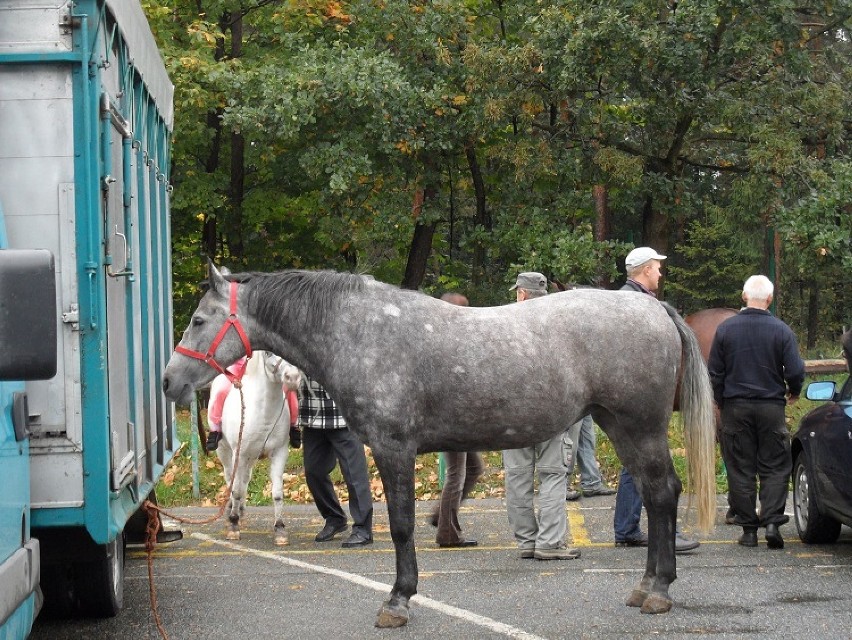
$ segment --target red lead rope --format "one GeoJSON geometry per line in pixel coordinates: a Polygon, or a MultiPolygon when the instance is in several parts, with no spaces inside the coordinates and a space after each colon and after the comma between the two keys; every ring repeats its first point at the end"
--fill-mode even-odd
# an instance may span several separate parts
{"type": "Polygon", "coordinates": [[[225,375],[233,384],[237,384],[242,376],[242,372],[236,375],[225,369],[215,360],[214,356],[227,331],[232,327],[236,330],[241,340],[248,358],[252,357],[252,350],[247,336],[237,316],[237,291],[238,283],[231,281],[230,286],[230,314],[226,320],[211,344],[206,354],[188,349],[178,344],[175,348],[175,352],[204,361],[220,373],[225,375]]]}

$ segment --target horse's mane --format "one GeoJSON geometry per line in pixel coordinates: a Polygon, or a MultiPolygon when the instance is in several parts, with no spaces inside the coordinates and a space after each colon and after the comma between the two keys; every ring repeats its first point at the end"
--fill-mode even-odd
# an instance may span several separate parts
{"type": "Polygon", "coordinates": [[[298,307],[298,313],[307,320],[309,326],[315,326],[320,320],[336,310],[341,297],[348,293],[363,292],[369,276],[329,271],[286,270],[272,273],[248,272],[226,276],[227,279],[246,284],[249,288],[248,306],[259,322],[266,324],[276,324],[283,319],[286,310],[296,303],[298,307]]]}

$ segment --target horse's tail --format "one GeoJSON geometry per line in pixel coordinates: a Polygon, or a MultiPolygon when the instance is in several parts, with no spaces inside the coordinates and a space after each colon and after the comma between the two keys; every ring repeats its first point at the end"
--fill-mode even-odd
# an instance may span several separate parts
{"type": "Polygon", "coordinates": [[[712,390],[706,365],[703,359],[696,336],[691,329],[671,306],[664,303],[664,307],[676,326],[681,338],[682,348],[682,366],[679,402],[684,428],[688,468],[688,483],[695,495],[697,506],[698,528],[707,534],[714,526],[716,505],[715,462],[715,420],[712,390]]]}

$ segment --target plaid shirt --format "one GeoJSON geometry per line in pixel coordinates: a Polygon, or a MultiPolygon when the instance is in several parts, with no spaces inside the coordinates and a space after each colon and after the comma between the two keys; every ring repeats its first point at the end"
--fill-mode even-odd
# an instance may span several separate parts
{"type": "Polygon", "coordinates": [[[326,391],[319,383],[304,374],[300,390],[299,417],[300,428],[331,429],[338,429],[347,428],[347,425],[334,402],[329,396],[326,391]]]}

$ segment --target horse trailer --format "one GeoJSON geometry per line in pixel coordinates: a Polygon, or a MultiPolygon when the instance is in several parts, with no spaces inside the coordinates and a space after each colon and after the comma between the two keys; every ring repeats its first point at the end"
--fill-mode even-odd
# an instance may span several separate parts
{"type": "Polygon", "coordinates": [[[41,604],[60,615],[112,616],[122,607],[124,545],[142,540],[146,521],[143,505],[177,449],[174,409],[161,392],[161,377],[172,348],[169,152],[173,117],[173,89],[139,0],[0,0],[0,381],[0,576],[0,638],[27,637],[41,604]]]}

